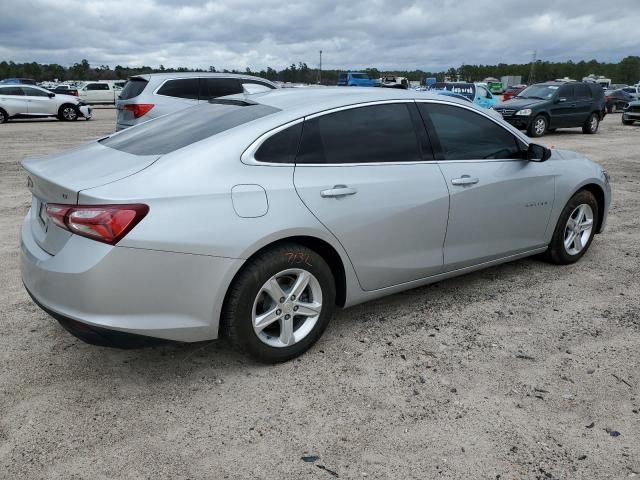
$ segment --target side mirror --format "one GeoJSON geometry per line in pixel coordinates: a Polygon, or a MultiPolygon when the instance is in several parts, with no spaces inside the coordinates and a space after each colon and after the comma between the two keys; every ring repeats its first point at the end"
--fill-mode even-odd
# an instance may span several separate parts
{"type": "Polygon", "coordinates": [[[526,159],[530,161],[539,162],[543,162],[549,159],[552,153],[551,150],[543,146],[534,143],[530,143],[528,147],[526,154],[526,159]]]}
{"type": "Polygon", "coordinates": [[[51,98],[55,97],[55,93],[51,92],[52,93],[48,93],[48,97],[51,98]]]}

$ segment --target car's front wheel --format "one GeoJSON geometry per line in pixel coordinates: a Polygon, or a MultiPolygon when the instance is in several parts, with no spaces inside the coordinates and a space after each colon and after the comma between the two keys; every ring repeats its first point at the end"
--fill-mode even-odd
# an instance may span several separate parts
{"type": "Polygon", "coordinates": [[[303,246],[291,243],[281,245],[260,254],[248,262],[233,283],[226,297],[222,317],[222,331],[237,346],[259,361],[270,363],[282,362],[300,355],[312,346],[323,333],[334,312],[336,292],[334,279],[330,268],[325,260],[316,252],[303,246]]]}
{"type": "Polygon", "coordinates": [[[555,264],[569,264],[578,261],[587,251],[592,241],[597,228],[599,210],[597,200],[591,192],[583,190],[576,193],[565,206],[560,216],[548,249],[545,253],[546,258],[555,264]]]}
{"type": "Polygon", "coordinates": [[[546,132],[548,127],[548,123],[547,118],[543,115],[537,115],[533,120],[529,126],[527,133],[531,137],[539,137],[543,136],[546,132]]]}
{"type": "Polygon", "coordinates": [[[59,109],[58,114],[58,118],[63,121],[75,121],[79,118],[79,113],[77,107],[73,105],[69,104],[63,104],[59,109]]]}

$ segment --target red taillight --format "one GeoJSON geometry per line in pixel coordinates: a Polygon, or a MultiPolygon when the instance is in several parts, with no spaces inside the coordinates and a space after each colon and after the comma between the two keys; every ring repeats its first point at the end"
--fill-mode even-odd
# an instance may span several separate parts
{"type": "Polygon", "coordinates": [[[46,210],[48,215],[56,225],[73,233],[95,240],[113,245],[117,243],[146,216],[149,210],[149,206],[142,204],[135,204],[91,205],[81,206],[54,204],[48,204],[46,210]]]}
{"type": "Polygon", "coordinates": [[[150,111],[154,106],[154,104],[125,104],[122,108],[126,111],[130,111],[134,114],[134,118],[138,118],[144,115],[150,111]]]}
{"type": "Polygon", "coordinates": [[[79,94],[77,90],[73,90],[69,93],[73,96],[79,96],[79,94]]]}

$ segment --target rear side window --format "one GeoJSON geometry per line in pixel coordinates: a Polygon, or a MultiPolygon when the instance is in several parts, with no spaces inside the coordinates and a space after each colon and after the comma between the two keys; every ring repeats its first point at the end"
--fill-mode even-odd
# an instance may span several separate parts
{"type": "Polygon", "coordinates": [[[421,160],[420,148],[408,107],[404,104],[383,104],[349,109],[305,121],[300,148],[296,162],[310,164],[377,163],[384,162],[413,162],[421,160]]]}
{"type": "Polygon", "coordinates": [[[243,89],[238,79],[232,78],[200,78],[200,91],[199,100],[206,100],[223,96],[242,93],[243,89]]]}
{"type": "Polygon", "coordinates": [[[110,90],[109,85],[104,83],[95,83],[91,84],[88,84],[86,90],[91,91],[99,91],[110,90]]]}
{"type": "Polygon", "coordinates": [[[169,80],[164,83],[157,92],[157,94],[162,95],[180,98],[198,100],[199,96],[199,78],[189,78],[183,79],[169,80]]]}
{"type": "Polygon", "coordinates": [[[579,100],[590,100],[592,99],[592,95],[591,90],[588,85],[583,84],[579,84],[574,86],[574,90],[576,99],[579,100]]]}
{"type": "Polygon", "coordinates": [[[490,120],[478,114],[463,108],[447,105],[419,103],[419,108],[424,117],[429,118],[440,143],[442,160],[502,159],[513,159],[522,158],[521,149],[515,136],[502,127],[490,120]]]}
{"type": "Polygon", "coordinates": [[[141,94],[147,85],[148,84],[147,80],[140,78],[135,78],[135,77],[128,80],[119,96],[120,99],[125,100],[130,99],[136,97],[141,94]]]}
{"type": "Polygon", "coordinates": [[[237,104],[212,104],[206,103],[146,122],[100,141],[102,145],[135,155],[163,155],[174,151],[233,128],[279,111],[277,108],[259,104],[241,106],[237,104]]]}
{"type": "Polygon", "coordinates": [[[295,161],[303,125],[301,122],[277,133],[266,140],[258,149],[254,156],[257,161],[273,163],[294,163],[295,161]]]}
{"type": "Polygon", "coordinates": [[[5,88],[0,88],[0,95],[21,96],[25,95],[24,94],[22,88],[18,87],[3,87],[5,88]]]}

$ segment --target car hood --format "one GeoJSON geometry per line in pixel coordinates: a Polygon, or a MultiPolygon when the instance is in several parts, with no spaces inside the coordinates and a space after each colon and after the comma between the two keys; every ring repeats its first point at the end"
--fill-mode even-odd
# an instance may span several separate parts
{"type": "Polygon", "coordinates": [[[548,102],[548,100],[529,99],[519,98],[513,98],[505,102],[501,102],[497,104],[494,108],[503,108],[514,109],[519,110],[525,108],[531,108],[548,102]]]}
{"type": "Polygon", "coordinates": [[[66,203],[77,203],[78,195],[80,191],[108,184],[134,174],[153,164],[161,155],[155,155],[143,156],[130,154],[104,146],[98,142],[93,142],[67,151],[47,156],[29,157],[22,161],[22,166],[28,173],[27,184],[33,195],[47,202],[66,203]]]}

